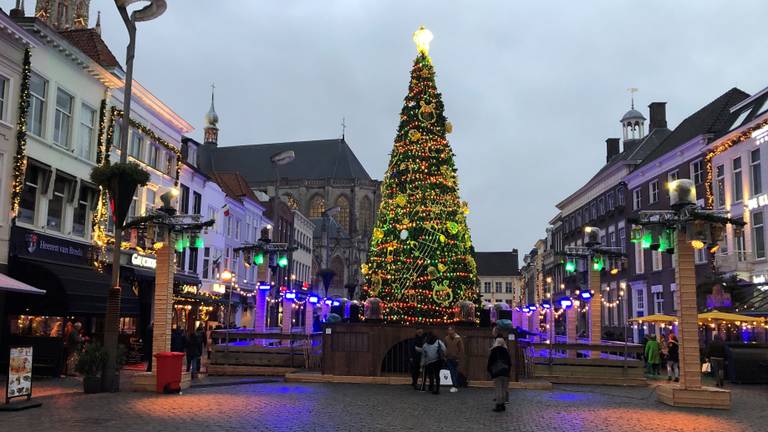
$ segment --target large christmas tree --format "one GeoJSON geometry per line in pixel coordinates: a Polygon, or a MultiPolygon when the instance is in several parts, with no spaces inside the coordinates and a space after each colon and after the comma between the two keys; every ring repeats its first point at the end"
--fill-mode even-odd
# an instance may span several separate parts
{"type": "Polygon", "coordinates": [[[472,242],[466,222],[467,204],[460,200],[453,152],[446,138],[453,128],[445,118],[443,102],[435,84],[435,72],[427,50],[433,34],[422,27],[413,36],[419,50],[411,72],[411,78],[389,164],[382,186],[382,199],[373,233],[368,261],[362,269],[367,281],[367,296],[380,298],[384,304],[384,318],[389,321],[432,324],[454,321],[454,306],[461,300],[476,301],[476,267],[472,254],[472,242]]]}

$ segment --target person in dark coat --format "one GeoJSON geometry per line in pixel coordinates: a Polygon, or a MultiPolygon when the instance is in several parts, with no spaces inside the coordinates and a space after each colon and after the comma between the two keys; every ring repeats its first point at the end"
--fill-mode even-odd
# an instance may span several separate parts
{"type": "Polygon", "coordinates": [[[424,343],[424,334],[422,329],[417,329],[414,337],[409,340],[408,348],[409,352],[409,367],[411,374],[412,381],[411,385],[418,390],[419,388],[417,384],[419,376],[421,373],[421,351],[416,348],[421,348],[424,343]]]}
{"type": "Polygon", "coordinates": [[[715,334],[713,339],[708,346],[707,351],[707,356],[709,359],[712,373],[715,378],[717,387],[723,387],[725,356],[725,346],[720,335],[719,334],[715,334]]]}
{"type": "Polygon", "coordinates": [[[202,353],[202,349],[203,345],[197,332],[193,330],[187,333],[185,340],[185,348],[187,363],[187,368],[186,370],[192,374],[192,378],[195,379],[200,367],[200,360],[202,353]]]}
{"type": "Polygon", "coordinates": [[[508,399],[508,387],[510,374],[512,366],[511,358],[507,346],[505,339],[502,337],[497,337],[494,341],[494,345],[490,352],[487,364],[487,370],[490,376],[493,380],[495,384],[495,407],[493,411],[498,412],[505,411],[505,404],[508,399]]]}
{"type": "Polygon", "coordinates": [[[667,349],[668,353],[667,358],[667,362],[668,382],[674,378],[674,382],[679,382],[679,345],[677,337],[673,334],[669,334],[669,340],[667,343],[667,349]]]}
{"type": "Polygon", "coordinates": [[[171,352],[176,352],[185,353],[185,339],[183,331],[179,327],[174,327],[172,331],[171,338],[171,352]]]}

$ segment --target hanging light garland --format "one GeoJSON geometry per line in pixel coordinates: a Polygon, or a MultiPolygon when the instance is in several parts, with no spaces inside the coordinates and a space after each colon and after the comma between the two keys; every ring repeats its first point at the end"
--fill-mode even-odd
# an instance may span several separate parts
{"type": "Polygon", "coordinates": [[[24,52],[18,106],[18,115],[16,137],[16,150],[13,161],[13,176],[11,188],[11,206],[10,210],[12,217],[15,217],[18,209],[24,184],[27,162],[26,152],[27,136],[27,117],[30,100],[31,55],[30,49],[26,48],[24,52]]]}

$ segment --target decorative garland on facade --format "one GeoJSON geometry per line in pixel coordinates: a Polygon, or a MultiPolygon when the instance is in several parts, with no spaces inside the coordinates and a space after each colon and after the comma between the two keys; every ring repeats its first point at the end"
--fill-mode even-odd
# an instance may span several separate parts
{"type": "MultiPolygon", "coordinates": [[[[103,271],[106,261],[106,246],[114,244],[114,238],[106,233],[107,218],[109,217],[109,203],[106,191],[100,187],[97,208],[92,217],[92,237],[96,251],[92,259],[92,265],[99,271],[103,271]]],[[[104,99],[101,106],[99,130],[99,137],[103,138],[100,142],[97,153],[97,165],[109,165],[111,149],[113,142],[116,121],[123,117],[123,111],[113,106],[110,110],[109,116],[106,116],[107,103],[104,99]]],[[[141,132],[151,140],[176,155],[175,185],[178,185],[183,162],[180,150],[163,139],[151,129],[137,121],[130,119],[130,126],[141,132]]],[[[136,247],[137,252],[145,254],[154,254],[154,250],[136,247]]],[[[130,242],[122,242],[121,249],[130,249],[130,242]]]]}
{"type": "Polygon", "coordinates": [[[17,130],[16,137],[17,145],[16,152],[14,156],[13,175],[11,190],[11,214],[15,216],[19,206],[24,184],[27,162],[26,152],[27,136],[27,116],[30,100],[31,53],[30,49],[26,47],[24,54],[19,96],[17,130]]]}
{"type": "MultiPolygon", "coordinates": [[[[170,144],[151,129],[139,122],[133,119],[129,119],[130,126],[136,129],[146,136],[152,141],[160,145],[169,151],[175,154],[176,160],[175,185],[178,186],[181,171],[183,164],[181,150],[170,144]]],[[[108,163],[112,144],[116,120],[123,117],[123,111],[115,107],[111,107],[109,125],[107,129],[104,150],[105,159],[108,163]]]]}
{"type": "Polygon", "coordinates": [[[109,159],[109,154],[104,154],[104,135],[106,127],[106,116],[107,100],[103,99],[100,106],[99,115],[98,142],[97,148],[96,163],[98,165],[102,165],[106,156],[107,162],[109,159]]]}
{"type": "Polygon", "coordinates": [[[754,132],[763,128],[768,127],[768,119],[741,132],[739,135],[723,142],[715,147],[705,156],[706,176],[705,184],[706,200],[706,204],[707,208],[714,208],[714,193],[713,189],[714,173],[712,162],[714,157],[722,153],[732,147],[751,138],[753,133],[754,132]]]}

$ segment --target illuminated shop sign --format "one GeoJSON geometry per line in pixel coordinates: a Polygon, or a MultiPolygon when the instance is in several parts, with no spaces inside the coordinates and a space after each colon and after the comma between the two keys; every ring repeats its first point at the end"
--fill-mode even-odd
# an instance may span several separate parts
{"type": "Polygon", "coordinates": [[[140,255],[134,253],[131,257],[131,261],[132,265],[140,267],[155,269],[157,264],[155,258],[140,255]]]}
{"type": "Polygon", "coordinates": [[[763,194],[754,197],[748,200],[746,204],[748,209],[751,210],[761,207],[768,206],[768,194],[763,194]]]}

